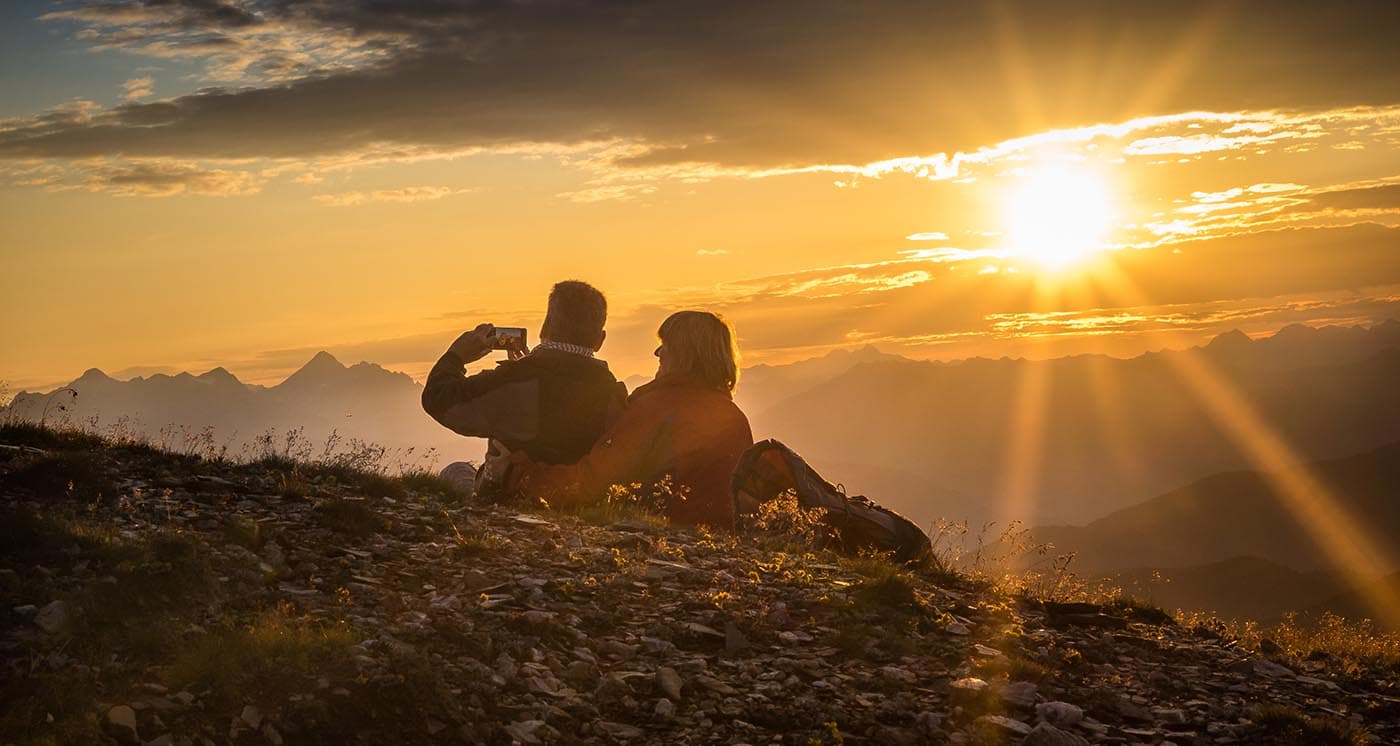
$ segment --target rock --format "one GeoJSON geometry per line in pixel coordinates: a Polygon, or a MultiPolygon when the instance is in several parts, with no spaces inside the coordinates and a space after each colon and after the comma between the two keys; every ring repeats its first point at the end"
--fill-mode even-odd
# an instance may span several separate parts
{"type": "Polygon", "coordinates": [[[256,730],[261,725],[263,716],[258,708],[252,705],[246,705],[243,709],[240,715],[240,719],[248,728],[256,730]]]}
{"type": "Polygon", "coordinates": [[[1061,729],[1047,723],[1041,723],[1029,731],[1021,742],[1021,746],[1089,746],[1088,740],[1075,733],[1061,729]]]}
{"type": "Polygon", "coordinates": [[[919,733],[912,729],[902,728],[891,726],[881,726],[876,732],[873,743],[886,744],[890,746],[916,746],[924,742],[919,733]]]}
{"type": "Polygon", "coordinates": [[[544,720],[531,720],[516,721],[502,728],[512,739],[522,744],[532,745],[543,743],[536,733],[546,724],[544,720]]]}
{"type": "Polygon", "coordinates": [[[1177,708],[1152,708],[1152,714],[1159,720],[1169,725],[1180,725],[1187,722],[1187,717],[1184,710],[1177,708]]]}
{"type": "Polygon", "coordinates": [[[600,674],[597,665],[591,662],[583,660],[570,661],[565,670],[564,679],[576,687],[586,688],[595,686],[600,674]]]}
{"type": "Polygon", "coordinates": [[[1286,677],[1290,678],[1296,675],[1294,671],[1282,665],[1266,659],[1260,659],[1253,662],[1253,669],[1254,673],[1267,678],[1277,678],[1286,677]]]}
{"type": "Polygon", "coordinates": [[[46,633],[54,636],[66,634],[71,628],[72,620],[68,604],[62,600],[56,600],[41,608],[35,616],[34,623],[46,633]]]}
{"type": "Polygon", "coordinates": [[[1010,706],[1026,710],[1030,710],[1035,706],[1037,689],[1036,685],[1030,682],[1011,682],[998,688],[998,695],[1002,702],[1010,706]]]}
{"type": "Polygon", "coordinates": [[[1120,716],[1127,720],[1142,723],[1150,723],[1154,721],[1154,717],[1151,711],[1144,706],[1136,703],[1126,698],[1120,698],[1116,703],[1116,709],[1120,716]]]}
{"type": "Polygon", "coordinates": [[[1084,719],[1084,710],[1076,705],[1061,701],[1052,701],[1036,705],[1036,713],[1040,720],[1046,723],[1063,728],[1074,726],[1084,719]]]}
{"type": "Polygon", "coordinates": [[[878,671],[882,678],[891,681],[904,684],[911,684],[917,681],[917,677],[913,672],[906,669],[894,666],[883,666],[878,671]]]}
{"type": "Polygon", "coordinates": [[[594,729],[601,732],[610,737],[620,740],[629,740],[639,738],[643,735],[643,731],[637,727],[621,723],[606,721],[598,721],[593,724],[594,729]]]}
{"type": "Polygon", "coordinates": [[[968,626],[959,622],[950,622],[945,627],[945,629],[948,633],[960,636],[966,636],[970,634],[970,630],[968,626]]]}
{"type": "Polygon", "coordinates": [[[1004,658],[1005,654],[1001,651],[996,649],[979,643],[974,643],[974,650],[979,656],[991,658],[1004,658]]]}
{"type": "Polygon", "coordinates": [[[1018,720],[1000,715],[984,715],[977,718],[974,722],[974,729],[995,738],[1010,735],[1026,736],[1033,730],[1031,726],[1018,720]]]}
{"type": "Polygon", "coordinates": [[[662,698],[658,699],[653,709],[653,714],[658,718],[664,720],[670,720],[675,716],[676,710],[676,706],[674,702],[669,699],[662,698]]]}
{"type": "Polygon", "coordinates": [[[950,695],[955,703],[964,703],[978,699],[989,687],[988,683],[982,679],[969,677],[950,682],[950,695]]]}
{"type": "Polygon", "coordinates": [[[137,717],[134,709],[126,705],[119,705],[109,708],[106,719],[106,731],[120,742],[137,744],[141,743],[138,731],[137,717]]]}
{"type": "Polygon", "coordinates": [[[673,668],[663,666],[656,669],[655,680],[658,687],[666,697],[672,701],[679,701],[681,697],[682,680],[678,674],[673,668]]]}

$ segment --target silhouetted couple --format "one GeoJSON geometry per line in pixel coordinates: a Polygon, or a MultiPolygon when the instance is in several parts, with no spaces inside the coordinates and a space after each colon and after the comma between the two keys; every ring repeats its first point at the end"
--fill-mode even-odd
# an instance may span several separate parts
{"type": "Polygon", "coordinates": [[[603,361],[595,357],[605,339],[606,301],[602,293],[584,282],[568,281],[554,285],[536,348],[512,343],[506,361],[468,377],[464,366],[501,347],[495,327],[485,323],[457,338],[429,373],[423,394],[423,407],[436,421],[462,435],[489,438],[488,453],[474,480],[478,494],[541,499],[553,507],[572,507],[603,500],[612,485],[637,486],[675,523],[732,528],[735,519],[729,479],[741,455],[753,442],[748,420],[731,399],[738,377],[738,349],[732,327],[716,313],[683,310],[668,317],[659,327],[658,370],[654,380],[628,394],[603,361]]]}

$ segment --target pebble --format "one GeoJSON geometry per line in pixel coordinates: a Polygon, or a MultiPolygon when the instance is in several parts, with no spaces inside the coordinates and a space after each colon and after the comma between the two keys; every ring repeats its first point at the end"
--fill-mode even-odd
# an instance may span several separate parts
{"type": "Polygon", "coordinates": [[[1020,746],[1089,746],[1089,741],[1078,734],[1070,731],[1063,730],[1047,723],[1041,723],[1030,730],[1021,742],[1020,746]]]}
{"type": "Polygon", "coordinates": [[[66,634],[70,629],[72,621],[68,603],[62,600],[55,600],[41,608],[35,616],[34,623],[46,633],[55,636],[66,634]]]}
{"type": "Polygon", "coordinates": [[[136,711],[128,705],[118,705],[111,707],[108,711],[106,720],[109,732],[122,743],[140,743],[136,711]]]}
{"type": "Polygon", "coordinates": [[[1084,719],[1084,712],[1082,708],[1076,705],[1061,701],[1051,701],[1036,705],[1036,716],[1042,721],[1058,727],[1072,727],[1084,719]]]}

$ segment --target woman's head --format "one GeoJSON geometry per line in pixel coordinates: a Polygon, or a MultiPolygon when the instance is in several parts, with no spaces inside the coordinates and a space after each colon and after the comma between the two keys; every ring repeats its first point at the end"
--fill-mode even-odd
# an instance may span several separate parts
{"type": "Polygon", "coordinates": [[[739,352],[732,326],[717,314],[701,311],[682,311],[671,315],[661,325],[658,332],[661,342],[655,353],[661,359],[657,376],[684,375],[694,377],[710,387],[732,394],[739,378],[739,352]]]}

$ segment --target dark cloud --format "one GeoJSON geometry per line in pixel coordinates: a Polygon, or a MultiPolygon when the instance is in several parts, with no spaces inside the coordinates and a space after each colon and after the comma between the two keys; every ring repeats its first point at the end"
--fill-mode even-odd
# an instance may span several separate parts
{"type": "Polygon", "coordinates": [[[1355,210],[1372,209],[1400,209],[1400,184],[1389,184],[1379,186],[1323,192],[1313,195],[1309,198],[1311,203],[1322,209],[1355,210]]]}
{"type": "Polygon", "coordinates": [[[42,118],[0,128],[0,158],[77,158],[115,154],[195,158],[298,157],[350,153],[375,145],[433,149],[487,148],[522,143],[567,144],[614,138],[654,146],[652,153],[630,155],[635,166],[684,161],[745,165],[838,162],[861,163],[893,156],[964,148],[1044,128],[1191,109],[1302,108],[1400,101],[1399,4],[1384,0],[1326,4],[1302,2],[1197,3],[1015,2],[996,4],[912,2],[535,2],[420,0],[405,2],[148,2],[100,3],[69,11],[63,18],[130,24],[156,39],[162,30],[178,29],[184,43],[234,38],[241,28],[275,29],[297,43],[324,33],[342,61],[337,66],[273,56],[279,45],[265,44],[226,66],[236,70],[317,70],[307,77],[258,88],[210,90],[164,103],[127,105],[96,113],[90,121],[42,118]]]}
{"type": "Polygon", "coordinates": [[[56,189],[73,188],[107,192],[120,196],[163,197],[186,193],[210,196],[234,196],[255,193],[261,186],[261,180],[248,172],[201,168],[195,165],[160,161],[156,162],[128,162],[91,165],[79,171],[72,181],[55,180],[45,184],[56,189]]]}

